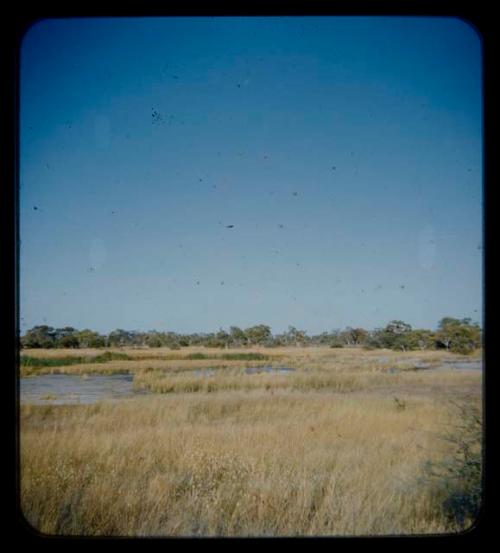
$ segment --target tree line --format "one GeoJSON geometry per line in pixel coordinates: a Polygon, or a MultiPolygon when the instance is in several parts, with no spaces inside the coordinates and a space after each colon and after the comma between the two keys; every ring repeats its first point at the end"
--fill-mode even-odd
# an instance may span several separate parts
{"type": "Polygon", "coordinates": [[[261,324],[242,329],[237,326],[232,326],[227,330],[220,328],[218,332],[183,334],[172,332],[161,332],[154,330],[146,332],[117,329],[105,335],[88,329],[81,330],[71,327],[55,328],[45,325],[38,325],[27,331],[20,339],[21,348],[94,348],[117,347],[167,347],[174,349],[190,346],[201,346],[217,348],[233,348],[255,346],[255,345],[268,347],[291,346],[301,347],[321,345],[334,348],[351,347],[363,347],[368,349],[385,348],[402,351],[417,350],[442,349],[458,353],[469,353],[482,346],[482,333],[479,324],[473,322],[468,318],[460,319],[445,317],[439,321],[437,330],[421,329],[413,329],[411,325],[399,320],[390,321],[385,327],[372,330],[348,327],[342,330],[335,330],[309,336],[306,331],[289,326],[287,331],[280,334],[273,334],[269,325],[261,324]]]}

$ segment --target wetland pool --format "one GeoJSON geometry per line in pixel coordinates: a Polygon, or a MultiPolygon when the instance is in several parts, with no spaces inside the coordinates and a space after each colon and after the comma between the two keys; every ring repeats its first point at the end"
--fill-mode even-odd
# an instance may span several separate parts
{"type": "Polygon", "coordinates": [[[117,400],[142,395],[149,392],[142,390],[134,390],[133,385],[133,375],[129,374],[97,375],[78,375],[50,374],[20,378],[20,400],[24,403],[47,404],[86,404],[93,403],[103,400],[117,400]]]}

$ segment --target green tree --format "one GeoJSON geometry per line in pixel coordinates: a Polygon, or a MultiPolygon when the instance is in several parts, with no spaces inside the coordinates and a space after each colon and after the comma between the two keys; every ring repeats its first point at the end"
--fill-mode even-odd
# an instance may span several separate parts
{"type": "Polygon", "coordinates": [[[263,324],[259,324],[245,329],[245,335],[249,344],[252,345],[263,345],[271,340],[272,338],[271,328],[268,326],[263,324]]]}
{"type": "Polygon", "coordinates": [[[293,326],[289,326],[287,331],[285,335],[287,344],[297,346],[295,347],[303,346],[307,343],[308,339],[306,331],[300,330],[293,326]]]}
{"type": "Polygon", "coordinates": [[[105,346],[105,338],[97,333],[89,329],[85,329],[75,333],[80,348],[97,348],[105,346]]]}
{"type": "Polygon", "coordinates": [[[133,341],[133,337],[131,332],[121,329],[117,329],[113,331],[108,335],[108,345],[112,347],[121,347],[129,345],[132,345],[133,341]]]}
{"type": "Polygon", "coordinates": [[[225,349],[230,348],[229,347],[231,340],[230,334],[221,328],[220,328],[216,335],[216,341],[222,344],[222,347],[227,348],[225,349]]]}
{"type": "Polygon", "coordinates": [[[155,348],[161,347],[164,345],[164,341],[162,338],[161,334],[155,331],[151,331],[146,334],[145,342],[148,347],[155,348]]]}
{"type": "Polygon", "coordinates": [[[229,332],[231,344],[236,347],[240,347],[247,344],[247,338],[245,332],[240,328],[236,326],[231,326],[229,332]]]}
{"type": "Polygon", "coordinates": [[[79,348],[79,343],[77,335],[77,331],[75,328],[67,326],[69,327],[58,328],[54,330],[55,347],[64,348],[79,348]]]}
{"type": "Polygon", "coordinates": [[[410,331],[406,333],[402,336],[402,342],[406,349],[413,350],[421,350],[432,349],[435,345],[436,338],[435,333],[430,330],[424,329],[416,329],[410,331]]]}
{"type": "Polygon", "coordinates": [[[368,336],[368,332],[361,328],[357,328],[347,327],[337,335],[337,341],[341,341],[343,345],[350,346],[354,346],[363,344],[367,340],[368,336]]]}
{"type": "Polygon", "coordinates": [[[37,325],[26,332],[25,336],[21,340],[21,346],[28,348],[51,348],[56,347],[56,333],[54,328],[46,325],[37,325]]]}
{"type": "Polygon", "coordinates": [[[367,347],[397,349],[405,351],[409,349],[408,340],[408,335],[412,329],[411,325],[399,320],[393,320],[388,323],[385,328],[376,330],[369,334],[365,341],[367,347]]]}
{"type": "Polygon", "coordinates": [[[439,347],[443,347],[452,352],[466,354],[470,353],[481,346],[482,339],[480,326],[476,323],[472,323],[470,318],[459,319],[448,317],[444,317],[438,324],[438,330],[436,334],[436,340],[439,347]]]}

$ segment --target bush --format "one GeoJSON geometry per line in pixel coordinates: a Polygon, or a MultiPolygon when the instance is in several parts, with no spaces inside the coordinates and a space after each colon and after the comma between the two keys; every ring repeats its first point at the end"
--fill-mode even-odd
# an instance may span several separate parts
{"type": "Polygon", "coordinates": [[[457,421],[446,435],[441,438],[451,445],[450,455],[440,463],[427,463],[425,472],[428,478],[433,482],[436,494],[441,498],[442,509],[447,520],[454,526],[462,530],[472,526],[479,515],[482,497],[482,418],[478,407],[467,404],[460,404],[452,403],[457,421]]]}
{"type": "Polygon", "coordinates": [[[342,342],[338,341],[333,341],[330,345],[331,348],[343,348],[344,346],[344,344],[342,342]]]}

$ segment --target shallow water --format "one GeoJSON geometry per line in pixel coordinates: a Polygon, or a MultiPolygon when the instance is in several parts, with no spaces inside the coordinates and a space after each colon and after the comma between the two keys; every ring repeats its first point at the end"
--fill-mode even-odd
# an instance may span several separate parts
{"type": "Polygon", "coordinates": [[[292,368],[282,367],[250,367],[245,369],[245,374],[256,374],[265,372],[268,373],[286,374],[296,371],[292,368]]]}
{"type": "Polygon", "coordinates": [[[88,404],[103,400],[114,400],[127,398],[146,393],[146,391],[133,389],[133,375],[124,374],[106,375],[96,375],[82,376],[58,374],[52,374],[20,378],[20,402],[42,404],[88,404]]]}
{"type": "Polygon", "coordinates": [[[482,360],[461,361],[445,360],[443,363],[443,367],[452,368],[462,370],[482,370],[482,360]]]}

